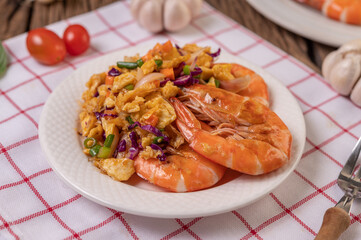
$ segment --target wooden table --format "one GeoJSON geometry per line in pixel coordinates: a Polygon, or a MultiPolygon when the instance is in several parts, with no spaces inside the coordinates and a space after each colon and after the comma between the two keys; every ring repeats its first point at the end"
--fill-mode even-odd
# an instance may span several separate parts
{"type": "MultiPolygon", "coordinates": [[[[321,65],[324,58],[329,52],[334,50],[334,48],[309,40],[290,32],[270,21],[255,10],[244,0],[205,0],[210,4],[228,16],[232,18],[249,29],[301,61],[319,73],[321,65]]],[[[57,0],[50,4],[46,4],[31,0],[0,0],[0,40],[4,40],[34,28],[41,27],[60,20],[84,13],[116,1],[117,0],[57,0]]]]}

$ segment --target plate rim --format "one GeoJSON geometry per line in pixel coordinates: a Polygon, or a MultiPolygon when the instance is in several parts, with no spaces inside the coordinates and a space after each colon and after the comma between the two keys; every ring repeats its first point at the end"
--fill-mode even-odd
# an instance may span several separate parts
{"type": "MultiPolygon", "coordinates": [[[[302,140],[298,154],[294,163],[281,178],[277,179],[277,184],[275,184],[266,191],[253,198],[252,200],[242,204],[226,206],[212,211],[196,211],[192,213],[185,213],[149,212],[139,211],[135,209],[132,209],[115,206],[112,203],[93,195],[88,192],[81,187],[69,181],[64,172],[59,171],[53,163],[53,157],[48,147],[44,136],[46,131],[44,123],[51,104],[56,95],[54,93],[60,90],[61,86],[71,79],[73,75],[85,69],[93,63],[116,54],[122,56],[122,52],[133,50],[140,52],[137,50],[143,48],[148,49],[151,45],[146,44],[120,50],[98,57],[87,62],[82,66],[74,71],[63,80],[56,88],[46,101],[42,111],[39,123],[39,139],[42,150],[45,154],[47,161],[53,170],[61,179],[64,182],[74,190],[83,196],[92,201],[104,206],[131,214],[148,217],[165,218],[185,218],[214,215],[226,212],[246,206],[262,198],[281,184],[293,171],[297,166],[301,158],[305,146],[306,134],[305,120],[301,109],[295,98],[285,86],[280,81],[265,70],[258,66],[246,60],[241,57],[232,55],[228,53],[225,54],[247,63],[247,67],[258,70],[261,69],[261,72],[269,77],[278,84],[282,85],[285,89],[292,97],[292,99],[297,107],[296,111],[302,116],[302,136],[302,140]]],[[[157,192],[157,194],[178,194],[182,195],[187,194],[198,194],[202,191],[187,193],[165,193],[157,192]]],[[[148,191],[143,189],[138,189],[141,191],[148,191]]]]}

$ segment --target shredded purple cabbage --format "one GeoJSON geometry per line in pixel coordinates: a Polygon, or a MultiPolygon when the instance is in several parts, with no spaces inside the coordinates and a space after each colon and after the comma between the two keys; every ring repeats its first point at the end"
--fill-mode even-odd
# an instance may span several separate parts
{"type": "Polygon", "coordinates": [[[175,46],[180,55],[183,56],[184,54],[179,50],[181,49],[176,43],[175,46]]]}
{"type": "Polygon", "coordinates": [[[113,154],[113,158],[117,158],[118,152],[118,150],[116,148],[113,154]]]}
{"type": "Polygon", "coordinates": [[[181,87],[185,86],[189,86],[200,82],[199,81],[196,77],[195,79],[192,75],[185,75],[183,76],[182,76],[178,78],[173,82],[175,86],[181,87]]]}
{"type": "Polygon", "coordinates": [[[171,79],[167,77],[168,78],[166,78],[162,81],[160,83],[161,88],[162,87],[166,85],[167,82],[171,80],[171,79]]]}
{"type": "Polygon", "coordinates": [[[150,146],[153,150],[157,150],[161,152],[161,155],[157,156],[157,157],[160,161],[164,161],[166,160],[166,156],[161,147],[157,145],[152,143],[150,146]]]}
{"type": "Polygon", "coordinates": [[[191,75],[186,75],[182,76],[178,78],[173,82],[175,86],[184,86],[189,85],[190,81],[192,77],[191,75]]]}
{"type": "Polygon", "coordinates": [[[216,52],[212,53],[206,53],[209,55],[214,58],[219,56],[221,52],[221,50],[219,47],[218,50],[216,52]]]}
{"type": "Polygon", "coordinates": [[[124,152],[126,149],[126,140],[122,139],[124,140],[120,141],[117,147],[117,151],[120,152],[124,152]]]}
{"type": "Polygon", "coordinates": [[[126,142],[127,141],[124,140],[120,141],[114,152],[113,157],[116,158],[119,152],[124,152],[126,149],[126,142]]]}
{"type": "Polygon", "coordinates": [[[95,116],[97,119],[97,120],[101,120],[101,113],[99,112],[94,112],[95,116]]]}
{"type": "Polygon", "coordinates": [[[114,114],[103,113],[99,112],[94,112],[95,116],[96,116],[97,120],[99,120],[103,117],[109,116],[114,117],[118,117],[118,115],[114,114]]]}
{"type": "Polygon", "coordinates": [[[104,142],[106,138],[106,136],[105,131],[104,133],[103,131],[102,138],[104,142]]]}
{"type": "Polygon", "coordinates": [[[138,138],[136,132],[132,131],[129,135],[130,141],[131,139],[132,147],[138,147],[138,141],[137,143],[138,138]]]}
{"type": "Polygon", "coordinates": [[[198,84],[199,83],[199,79],[197,78],[192,78],[192,86],[194,84],[198,84]]]}
{"type": "Polygon", "coordinates": [[[109,76],[118,76],[122,73],[120,71],[114,68],[112,68],[108,73],[109,76]]]}
{"type": "Polygon", "coordinates": [[[102,113],[102,117],[110,116],[111,117],[118,117],[118,115],[114,114],[112,114],[102,113]]]}
{"type": "Polygon", "coordinates": [[[136,127],[137,126],[139,126],[140,128],[141,124],[137,121],[132,124],[128,126],[128,130],[130,130],[136,127]]]}
{"type": "Polygon", "coordinates": [[[181,76],[180,75],[183,71],[184,66],[186,65],[185,62],[181,62],[177,67],[173,69],[175,77],[181,76]]]}
{"type": "Polygon", "coordinates": [[[101,120],[102,117],[110,116],[111,117],[117,117],[119,116],[115,114],[111,114],[96,112],[94,112],[95,116],[96,116],[97,120],[101,120]]]}
{"type": "MultiPolygon", "coordinates": [[[[163,137],[163,141],[168,142],[169,142],[169,138],[165,135],[158,129],[157,128],[152,126],[153,125],[145,125],[143,126],[137,121],[132,124],[128,126],[129,131],[137,126],[138,126],[144,130],[152,133],[158,137],[163,137]]],[[[142,148],[142,146],[139,147],[142,148]]],[[[136,142],[136,137],[135,140],[136,142]]],[[[135,135],[135,132],[134,133],[135,135]]]]}
{"type": "Polygon", "coordinates": [[[99,96],[99,92],[97,90],[96,93],[92,96],[94,97],[98,97],[99,96]]]}
{"type": "Polygon", "coordinates": [[[192,76],[196,76],[202,73],[202,69],[198,67],[195,67],[193,71],[190,72],[191,77],[192,76]]]}
{"type": "Polygon", "coordinates": [[[129,135],[129,137],[131,141],[132,145],[129,149],[130,156],[128,157],[131,159],[133,159],[138,155],[139,151],[139,145],[137,141],[137,137],[138,139],[136,132],[132,131],[129,135]]]}
{"type": "Polygon", "coordinates": [[[139,149],[138,148],[130,147],[129,150],[129,154],[130,152],[129,158],[133,160],[139,153],[139,149]]]}
{"type": "Polygon", "coordinates": [[[152,126],[153,125],[145,125],[140,127],[144,130],[152,133],[158,137],[163,137],[163,141],[168,142],[169,142],[169,138],[165,135],[158,129],[157,128],[152,126]]]}

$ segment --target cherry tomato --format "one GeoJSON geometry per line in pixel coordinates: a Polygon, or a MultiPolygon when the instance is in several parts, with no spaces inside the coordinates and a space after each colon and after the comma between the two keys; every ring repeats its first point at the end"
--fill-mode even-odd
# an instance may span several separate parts
{"type": "Polygon", "coordinates": [[[28,50],[31,56],[41,63],[47,65],[52,65],[56,64],[60,62],[65,58],[66,54],[66,48],[64,43],[62,39],[58,35],[51,31],[44,28],[39,28],[30,31],[27,36],[26,42],[28,50]]]}
{"type": "Polygon", "coordinates": [[[75,25],[71,25],[67,27],[63,35],[63,39],[66,46],[66,48],[69,54],[75,56],[81,54],[86,51],[89,47],[90,43],[90,37],[87,31],[83,26],[76,24],[75,25]]]}

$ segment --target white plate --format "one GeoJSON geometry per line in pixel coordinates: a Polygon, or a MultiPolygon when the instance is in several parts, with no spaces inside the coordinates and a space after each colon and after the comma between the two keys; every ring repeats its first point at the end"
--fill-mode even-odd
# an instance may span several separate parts
{"type": "Polygon", "coordinates": [[[100,57],[88,63],[75,71],[62,82],[51,95],[47,101],[42,112],[39,127],[39,133],[40,143],[50,165],[59,176],[74,189],[87,198],[107,207],[137,215],[165,218],[181,218],[212,215],[236,209],[247,205],[261,198],[281,184],[295,168],[302,154],[305,142],[305,125],[303,115],[298,104],[292,95],[280,82],[260,68],[247,62],[247,61],[225,53],[220,54],[219,62],[235,62],[246,66],[254,70],[262,76],[269,86],[272,108],[288,126],[293,136],[293,142],[290,162],[279,170],[266,175],[257,177],[244,175],[230,171],[216,187],[191,193],[176,193],[166,192],[149,184],[135,176],[127,183],[118,182],[103,174],[88,161],[82,150],[82,145],[76,131],[78,124],[79,103],[82,93],[86,89],[85,84],[93,73],[98,73],[103,71],[126,55],[130,56],[138,53],[145,54],[150,46],[137,46],[100,57]]]}
{"type": "Polygon", "coordinates": [[[319,11],[310,7],[298,3],[292,0],[247,0],[255,9],[268,18],[283,27],[304,37],[332,46],[337,47],[348,41],[356,39],[361,39],[361,26],[351,25],[336,21],[328,18],[319,11]]]}

